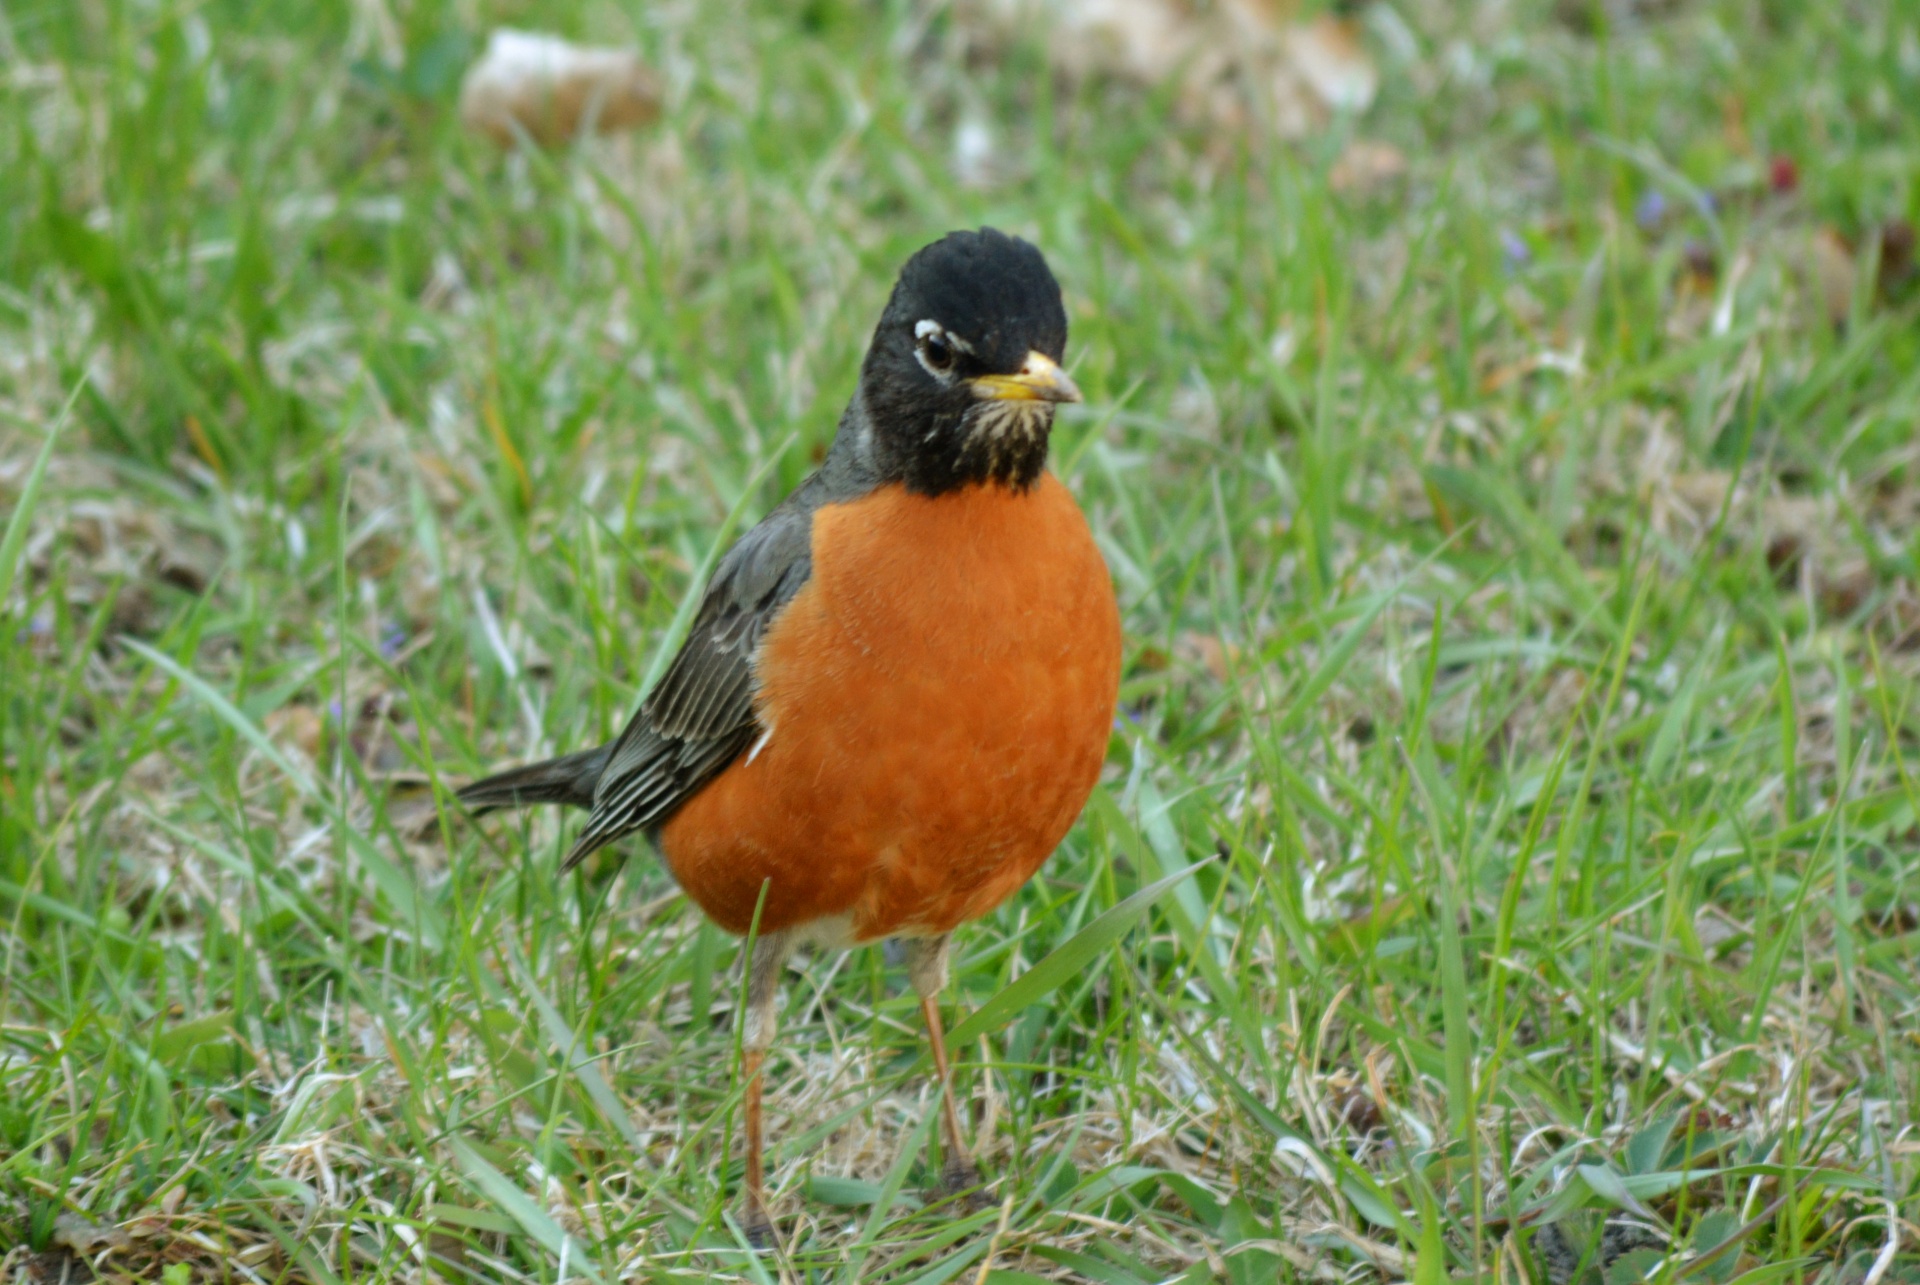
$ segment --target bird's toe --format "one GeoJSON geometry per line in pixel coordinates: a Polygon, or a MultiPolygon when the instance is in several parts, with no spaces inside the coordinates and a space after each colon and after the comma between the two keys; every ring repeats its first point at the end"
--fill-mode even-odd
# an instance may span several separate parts
{"type": "Polygon", "coordinates": [[[764,1207],[756,1202],[750,1202],[742,1214],[741,1229],[749,1246],[756,1250],[770,1250],[777,1247],[776,1229],[770,1215],[764,1207]]]}
{"type": "Polygon", "coordinates": [[[979,1166],[968,1160],[954,1157],[948,1159],[943,1167],[937,1193],[940,1198],[953,1200],[962,1212],[973,1213],[992,1207],[995,1203],[985,1188],[985,1181],[979,1166]]]}

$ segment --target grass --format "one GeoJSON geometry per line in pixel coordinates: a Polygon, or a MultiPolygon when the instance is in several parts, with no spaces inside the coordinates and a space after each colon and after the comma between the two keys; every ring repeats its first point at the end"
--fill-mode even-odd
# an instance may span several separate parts
{"type": "Polygon", "coordinates": [[[1920,1281],[1920,812],[1920,325],[1884,223],[1920,216],[1920,19],[1899,3],[1379,4],[1364,19],[1386,88],[1370,113],[1295,145],[1182,121],[1162,95],[1050,78],[1039,38],[985,57],[960,11],[914,3],[713,4],[19,0],[0,9],[0,1125],[0,1256],[8,1279],[258,1280],[875,1279],[918,1281],[1564,1280],[1571,1254],[1591,1279],[1920,1281]],[[580,746],[618,730],[723,523],[758,517],[820,458],[897,264],[934,234],[986,221],[1035,238],[1067,287],[1083,407],[1063,420],[1056,452],[1113,565],[1129,636],[1123,720],[1088,815],[1032,886],[961,938],[953,994],[962,1080],[1003,1207],[972,1216],[924,1203],[930,1092],[904,973],[877,951],[805,959],[789,977],[769,1115],[785,1257],[753,1259],[728,1219],[739,1175],[735,943],[705,926],[646,855],[557,878],[569,820],[466,823],[445,786],[506,758],[580,746]],[[643,48],[670,88],[658,126],[564,152],[505,157],[460,129],[450,103],[464,62],[500,20],[643,48]],[[1399,148],[1408,174],[1371,190],[1336,187],[1333,164],[1356,136],[1399,148]],[[963,185],[948,160],[962,120],[992,131],[988,181],[963,185]]]}

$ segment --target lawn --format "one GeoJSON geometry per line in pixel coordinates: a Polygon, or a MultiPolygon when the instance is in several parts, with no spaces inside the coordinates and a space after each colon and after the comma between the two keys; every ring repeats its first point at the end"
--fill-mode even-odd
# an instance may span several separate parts
{"type": "Polygon", "coordinates": [[[1384,1],[1355,9],[1379,99],[1290,141],[1114,77],[1054,74],[1045,21],[990,39],[972,0],[569,0],[541,5],[475,0],[13,0],[0,6],[0,1268],[5,1281],[939,1280],[1920,1282],[1920,280],[1920,10],[1906,0],[1384,1]],[[1081,499],[1115,576],[1128,640],[1105,781],[1059,853],[1015,900],[959,936],[949,1005],[962,1086],[997,1203],[974,1213],[935,1198],[926,1144],[937,1111],[905,969],[881,950],[802,957],[788,977],[767,1109],[780,1253],[753,1255],[739,1232],[738,943],[704,924],[639,844],[558,874],[576,815],[468,820],[449,788],[499,763],[609,738],[658,671],[709,559],[821,458],[898,264],[942,231],[986,222],[1041,245],[1068,295],[1071,373],[1088,395],[1056,428],[1053,465],[1081,499]],[[639,50],[660,77],[659,121],[571,147],[502,149],[459,122],[459,76],[501,22],[639,50]]]}

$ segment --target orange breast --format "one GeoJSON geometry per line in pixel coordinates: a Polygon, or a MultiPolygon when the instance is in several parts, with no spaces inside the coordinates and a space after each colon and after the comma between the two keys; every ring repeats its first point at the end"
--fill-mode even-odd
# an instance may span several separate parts
{"type": "Polygon", "coordinates": [[[894,486],[815,514],[812,578],[767,632],[758,664],[760,716],[768,736],[685,805],[661,831],[661,850],[682,887],[721,927],[744,933],[766,885],[762,932],[828,921],[855,941],[902,933],[938,933],[990,911],[1027,880],[1056,847],[1092,791],[1105,755],[1117,698],[1121,646],[1118,613],[1107,569],[1069,492],[1050,474],[1024,496],[983,486],[928,499],[894,486]]]}

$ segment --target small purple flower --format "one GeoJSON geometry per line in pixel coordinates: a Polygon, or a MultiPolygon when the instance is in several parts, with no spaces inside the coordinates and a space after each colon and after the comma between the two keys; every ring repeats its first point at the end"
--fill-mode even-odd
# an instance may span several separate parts
{"type": "Polygon", "coordinates": [[[389,660],[393,659],[408,641],[408,635],[405,629],[397,624],[391,624],[383,634],[379,644],[379,650],[382,657],[389,660]]]}
{"type": "Polygon", "coordinates": [[[1668,210],[1668,203],[1663,193],[1656,189],[1651,189],[1642,194],[1635,206],[1635,220],[1642,229],[1650,231],[1657,227],[1663,220],[1668,210]]]}
{"type": "Polygon", "coordinates": [[[1533,257],[1531,248],[1523,238],[1509,229],[1501,229],[1499,236],[1502,252],[1509,270],[1517,271],[1529,265],[1533,257]]]}
{"type": "Polygon", "coordinates": [[[328,702],[328,710],[332,719],[337,723],[343,720],[344,716],[343,708],[339,700],[333,699],[328,702]]]}

